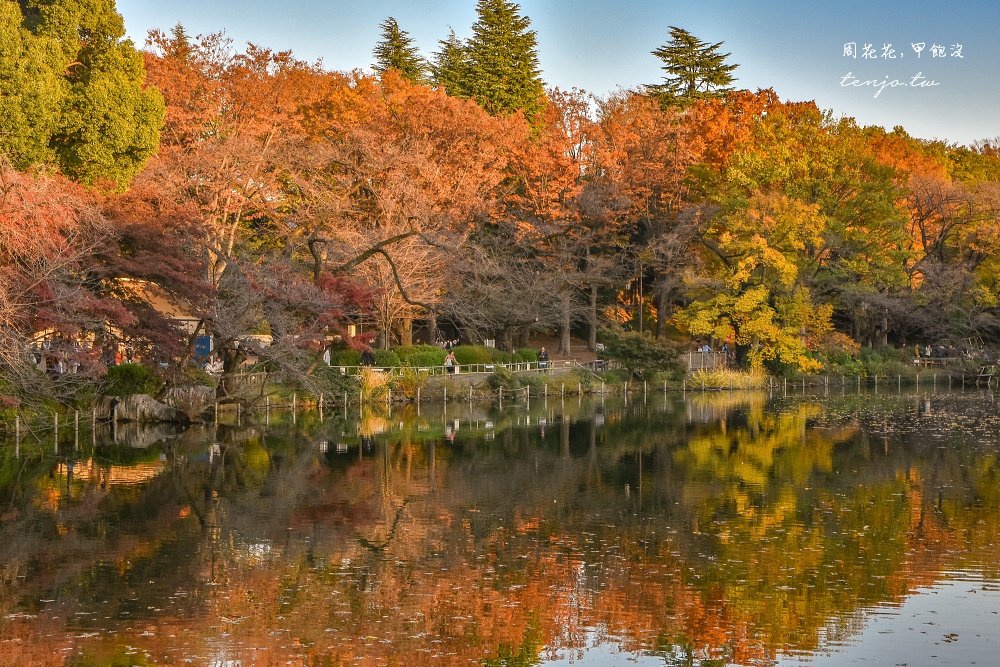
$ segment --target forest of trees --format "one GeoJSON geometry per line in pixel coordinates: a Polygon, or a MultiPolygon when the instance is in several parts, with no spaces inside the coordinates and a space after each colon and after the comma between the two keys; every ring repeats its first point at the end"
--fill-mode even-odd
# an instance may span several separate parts
{"type": "Polygon", "coordinates": [[[101,353],[125,343],[146,364],[195,365],[194,339],[210,334],[228,366],[239,362],[248,334],[267,334],[269,343],[254,351],[295,378],[307,376],[334,335],[357,347],[370,342],[347,337],[347,324],[364,320],[381,345],[412,344],[415,321],[432,337],[439,326],[473,343],[490,337],[507,350],[526,344],[531,335],[557,332],[565,350],[573,334],[596,346],[599,328],[610,323],[683,342],[695,337],[728,342],[745,368],[818,373],[833,357],[857,354],[861,347],[1000,339],[1000,147],[994,139],[963,146],[913,138],[902,128],[865,127],[806,102],[780,100],[773,90],[738,90],[729,56],[678,27],[650,56],[663,60],[664,81],[602,97],[545,86],[529,19],[507,0],[480,0],[469,40],[450,34],[427,60],[394,18],[387,18],[373,50],[374,71],[335,72],[255,44],[238,51],[223,34],[191,36],[181,27],[151,33],[142,51],[129,42],[113,1],[24,0],[0,3],[0,403],[76,390],[76,381],[102,373],[101,353]],[[44,336],[48,350],[80,371],[74,378],[40,375],[30,345],[44,336]],[[194,333],[184,330],[142,296],[152,289],[199,322],[194,333]]]}

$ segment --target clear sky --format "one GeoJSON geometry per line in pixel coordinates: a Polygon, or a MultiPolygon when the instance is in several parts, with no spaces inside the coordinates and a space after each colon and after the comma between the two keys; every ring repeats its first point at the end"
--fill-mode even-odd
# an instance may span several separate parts
{"type": "MultiPolygon", "coordinates": [[[[842,2],[810,0],[522,0],[520,6],[538,34],[540,62],[545,83],[563,88],[581,88],[598,95],[661,80],[660,61],[649,53],[669,39],[669,25],[685,28],[704,41],[725,43],[722,50],[731,54],[740,88],[773,87],[783,100],[815,100],[821,108],[857,118],[860,123],[903,127],[917,137],[961,143],[1000,136],[1000,4],[993,0],[846,0],[842,2]],[[857,57],[844,56],[847,43],[856,43],[857,57]],[[941,58],[932,54],[933,45],[941,45],[941,58]],[[863,57],[869,43],[875,58],[863,57]],[[925,44],[919,55],[913,44],[925,44]]],[[[428,58],[452,27],[460,38],[468,37],[476,17],[473,0],[117,0],[130,37],[141,45],[149,28],[169,29],[180,21],[191,35],[223,31],[241,48],[247,41],[277,50],[291,49],[300,60],[321,60],[329,70],[370,69],[373,46],[379,38],[379,22],[392,15],[428,58]]]]}

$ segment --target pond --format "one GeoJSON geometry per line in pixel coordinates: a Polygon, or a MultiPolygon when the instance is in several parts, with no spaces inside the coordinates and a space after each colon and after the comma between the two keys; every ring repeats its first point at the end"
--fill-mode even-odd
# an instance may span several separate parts
{"type": "Polygon", "coordinates": [[[0,665],[570,665],[995,664],[1000,642],[1000,407],[992,391],[859,394],[848,387],[831,387],[817,394],[728,392],[532,400],[498,405],[458,403],[331,412],[275,413],[188,429],[69,428],[40,430],[0,449],[0,665]]]}

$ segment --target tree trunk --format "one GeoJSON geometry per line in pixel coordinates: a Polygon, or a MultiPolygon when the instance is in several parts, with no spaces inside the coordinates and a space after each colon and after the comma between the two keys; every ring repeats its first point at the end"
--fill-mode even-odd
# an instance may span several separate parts
{"type": "Polygon", "coordinates": [[[596,352],[597,340],[598,316],[597,310],[598,296],[598,288],[596,284],[590,285],[590,304],[588,314],[589,321],[588,336],[588,350],[592,352],[596,352]]]}
{"type": "Polygon", "coordinates": [[[436,317],[436,313],[432,312],[429,315],[429,339],[428,343],[433,345],[437,342],[438,334],[436,317]]]}
{"type": "Polygon", "coordinates": [[[657,302],[657,315],[656,320],[655,337],[660,338],[664,333],[667,319],[669,319],[669,292],[662,288],[658,290],[656,302],[657,302]]]}
{"type": "Polygon", "coordinates": [[[571,295],[568,291],[564,291],[562,295],[561,304],[560,344],[559,353],[566,355],[571,354],[571,295]]]}
{"type": "Polygon", "coordinates": [[[411,346],[413,343],[413,321],[412,317],[404,317],[401,322],[400,331],[400,341],[402,346],[411,346]]]}

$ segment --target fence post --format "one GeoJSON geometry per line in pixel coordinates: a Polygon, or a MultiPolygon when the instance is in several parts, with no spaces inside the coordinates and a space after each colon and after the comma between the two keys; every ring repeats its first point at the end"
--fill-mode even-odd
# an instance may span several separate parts
{"type": "Polygon", "coordinates": [[[20,419],[19,415],[15,417],[15,457],[18,458],[19,456],[20,432],[20,419]]]}

